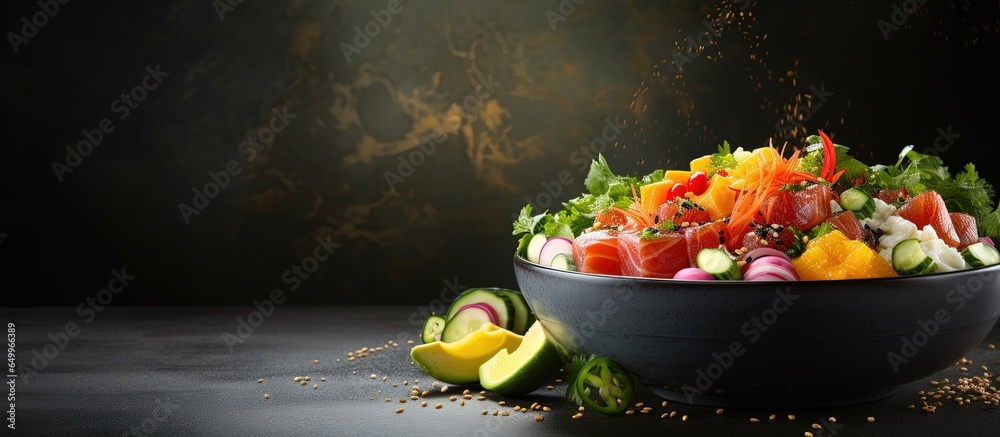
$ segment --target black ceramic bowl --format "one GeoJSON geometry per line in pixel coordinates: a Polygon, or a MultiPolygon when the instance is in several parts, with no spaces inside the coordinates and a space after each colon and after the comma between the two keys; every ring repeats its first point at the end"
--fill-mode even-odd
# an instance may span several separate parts
{"type": "Polygon", "coordinates": [[[665,399],[692,404],[733,407],[815,407],[854,404],[891,396],[899,385],[925,378],[957,362],[986,336],[1000,316],[1000,266],[914,277],[829,281],[765,282],[698,281],[632,278],[562,271],[541,266],[515,256],[514,269],[520,287],[533,312],[553,337],[569,352],[608,356],[626,366],[637,379],[665,399]]]}

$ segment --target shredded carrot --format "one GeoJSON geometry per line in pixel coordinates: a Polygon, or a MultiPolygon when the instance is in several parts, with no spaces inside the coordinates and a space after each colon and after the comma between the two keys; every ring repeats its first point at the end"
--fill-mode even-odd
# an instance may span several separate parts
{"type": "MultiPolygon", "coordinates": [[[[756,221],[755,214],[762,214],[763,225],[769,221],[773,204],[764,212],[764,204],[766,200],[776,194],[782,186],[790,184],[799,184],[805,181],[816,183],[819,181],[816,175],[796,169],[799,161],[801,150],[796,150],[787,159],[783,157],[783,153],[778,152],[778,157],[760,168],[758,173],[759,177],[755,180],[746,180],[735,204],[728,226],[730,234],[734,236],[740,236],[744,235],[752,222],[756,221]]],[[[842,170],[830,178],[832,183],[843,174],[842,170]]],[[[739,244],[740,238],[732,238],[732,244],[739,244]]]]}
{"type": "Polygon", "coordinates": [[[633,184],[631,188],[633,196],[633,202],[627,209],[623,209],[613,206],[608,209],[611,210],[618,211],[635,222],[643,229],[653,226],[654,224],[652,217],[644,211],[648,210],[644,204],[642,199],[638,195],[633,184]]]}

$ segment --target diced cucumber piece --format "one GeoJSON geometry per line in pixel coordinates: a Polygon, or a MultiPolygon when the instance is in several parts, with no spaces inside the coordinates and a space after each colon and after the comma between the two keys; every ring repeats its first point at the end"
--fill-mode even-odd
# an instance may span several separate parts
{"type": "Polygon", "coordinates": [[[696,256],[696,266],[718,280],[737,280],[741,279],[740,269],[738,264],[726,251],[716,248],[708,248],[700,250],[696,256]]]}
{"type": "Polygon", "coordinates": [[[506,296],[512,303],[514,310],[514,319],[512,331],[518,334],[523,335],[532,324],[535,319],[531,310],[521,292],[514,290],[499,288],[490,288],[493,292],[506,296]]]}
{"type": "Polygon", "coordinates": [[[433,315],[428,318],[423,327],[422,334],[423,343],[430,343],[439,340],[445,325],[446,319],[440,316],[433,315]]]}
{"type": "Polygon", "coordinates": [[[552,261],[550,267],[561,270],[576,271],[576,268],[571,254],[561,253],[555,256],[552,261]]]}
{"type": "Polygon", "coordinates": [[[982,267],[996,264],[1000,264],[1000,251],[993,246],[982,242],[978,242],[968,246],[960,252],[962,256],[971,267],[982,267]]]}
{"type": "Polygon", "coordinates": [[[902,241],[895,246],[892,251],[892,264],[897,273],[901,275],[920,275],[933,273],[937,271],[937,266],[933,259],[926,254],[921,247],[918,239],[915,238],[902,241]]]}
{"type": "Polygon", "coordinates": [[[534,235],[529,242],[526,251],[527,260],[534,263],[538,263],[542,248],[546,244],[547,238],[544,234],[540,233],[534,235]]]}
{"type": "Polygon", "coordinates": [[[840,201],[841,205],[844,209],[853,211],[858,219],[866,219],[873,216],[875,209],[875,205],[874,201],[870,195],[857,187],[853,187],[846,190],[840,194],[840,201]]]}
{"type": "Polygon", "coordinates": [[[449,323],[462,306],[473,304],[486,304],[494,309],[498,318],[498,326],[505,329],[512,330],[515,314],[515,309],[513,304],[507,296],[482,288],[473,288],[465,291],[456,298],[452,303],[449,309],[446,319],[449,323]]]}
{"type": "Polygon", "coordinates": [[[488,309],[483,308],[482,304],[472,304],[465,306],[452,317],[448,319],[441,334],[441,341],[448,343],[459,341],[468,334],[477,330],[484,325],[493,323],[492,317],[488,309]]]}

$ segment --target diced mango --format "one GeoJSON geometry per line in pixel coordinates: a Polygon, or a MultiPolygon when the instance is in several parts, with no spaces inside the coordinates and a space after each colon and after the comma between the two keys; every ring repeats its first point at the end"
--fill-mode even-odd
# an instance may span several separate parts
{"type": "Polygon", "coordinates": [[[802,255],[791,260],[793,265],[802,280],[826,280],[888,277],[898,275],[889,263],[884,260],[877,252],[869,247],[863,242],[847,238],[842,232],[836,230],[808,242],[802,255]]]}
{"type": "Polygon", "coordinates": [[[735,204],[736,192],[728,187],[733,183],[733,178],[722,176],[717,174],[709,181],[709,187],[703,194],[689,197],[691,200],[707,210],[712,221],[717,220],[731,216],[735,204]]]}
{"type": "Polygon", "coordinates": [[[698,171],[705,171],[707,174],[707,168],[711,161],[711,155],[706,155],[699,158],[692,160],[690,164],[690,170],[692,173],[698,171]]]}
{"type": "Polygon", "coordinates": [[[693,172],[692,171],[678,170],[667,170],[664,175],[664,179],[668,179],[675,182],[680,182],[686,184],[690,177],[693,172]]]}
{"type": "Polygon", "coordinates": [[[645,185],[639,189],[643,205],[647,211],[643,211],[650,215],[654,214],[657,208],[669,199],[669,191],[676,182],[670,179],[666,178],[661,181],[645,185]]]}

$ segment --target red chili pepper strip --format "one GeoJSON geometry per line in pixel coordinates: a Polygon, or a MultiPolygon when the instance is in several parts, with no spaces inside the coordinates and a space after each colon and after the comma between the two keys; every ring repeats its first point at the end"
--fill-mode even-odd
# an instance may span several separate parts
{"type": "Polygon", "coordinates": [[[819,130],[819,134],[822,138],[824,150],[823,163],[823,167],[820,176],[827,181],[831,181],[834,177],[836,161],[836,153],[832,142],[828,136],[821,130],[819,130]]]}

